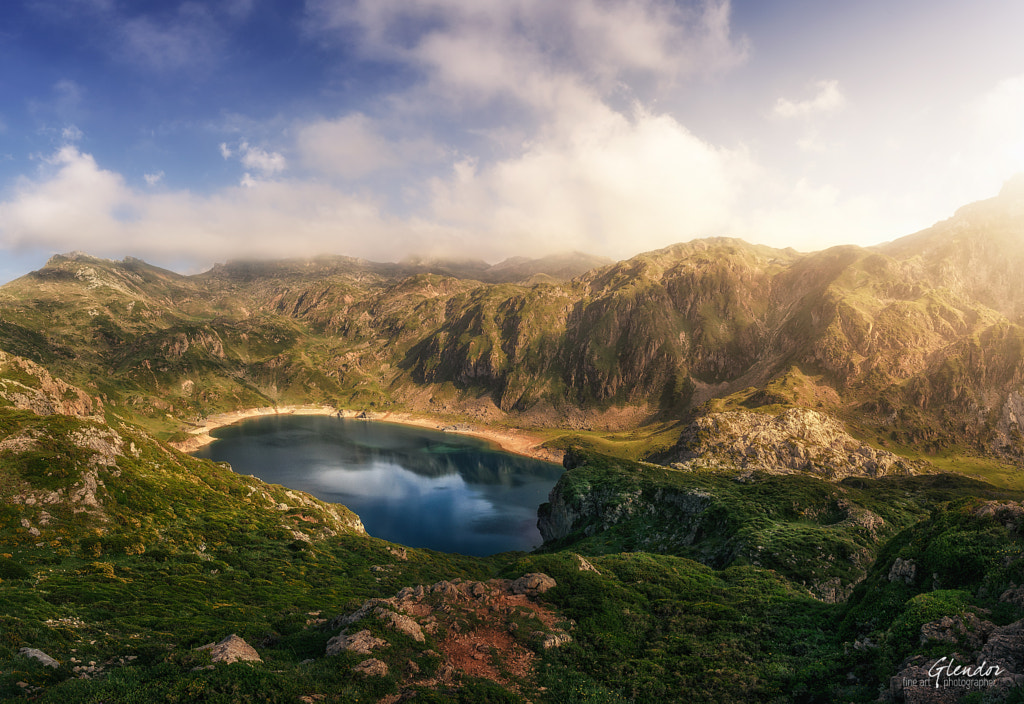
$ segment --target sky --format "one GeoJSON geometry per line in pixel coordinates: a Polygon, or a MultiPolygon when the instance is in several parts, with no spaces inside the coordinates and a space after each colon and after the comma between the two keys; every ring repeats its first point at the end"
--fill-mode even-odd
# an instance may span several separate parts
{"type": "Polygon", "coordinates": [[[871,245],[912,233],[952,215],[962,204],[994,196],[1004,181],[1024,169],[1024,3],[1001,0],[732,0],[148,0],[5,0],[0,5],[0,282],[40,267],[51,254],[76,250],[117,260],[129,255],[188,274],[230,259],[341,254],[391,262],[413,255],[499,260],[577,250],[619,259],[693,238],[724,236],[807,252],[847,243],[871,245]]]}

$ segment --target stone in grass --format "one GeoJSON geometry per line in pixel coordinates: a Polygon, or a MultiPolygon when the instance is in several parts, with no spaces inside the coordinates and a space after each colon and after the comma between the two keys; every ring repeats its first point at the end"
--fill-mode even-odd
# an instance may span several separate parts
{"type": "Polygon", "coordinates": [[[57,668],[60,666],[59,662],[44,652],[38,649],[24,647],[19,650],[20,654],[25,657],[37,660],[46,666],[53,668],[57,668]]]}
{"type": "Polygon", "coordinates": [[[263,662],[257,651],[253,648],[243,639],[235,634],[231,634],[220,642],[216,644],[212,643],[196,648],[197,651],[209,650],[211,654],[211,662],[216,663],[232,663],[238,661],[263,662]]]}
{"type": "Polygon", "coordinates": [[[386,622],[391,628],[412,638],[418,642],[425,642],[425,637],[420,626],[411,618],[405,615],[396,613],[388,609],[381,607],[374,608],[374,614],[380,619],[386,622]]]}
{"type": "Polygon", "coordinates": [[[388,667],[383,661],[373,658],[361,662],[353,668],[355,672],[370,676],[386,677],[388,673],[388,667]]]}
{"type": "Polygon", "coordinates": [[[369,654],[373,649],[388,646],[387,641],[374,637],[369,630],[363,630],[351,635],[341,634],[329,640],[326,647],[326,656],[335,655],[345,651],[349,651],[361,654],[369,654]]]}
{"type": "Polygon", "coordinates": [[[556,581],[551,577],[542,573],[528,573],[513,581],[509,587],[510,593],[518,595],[525,595],[534,597],[547,591],[557,585],[556,581]]]}

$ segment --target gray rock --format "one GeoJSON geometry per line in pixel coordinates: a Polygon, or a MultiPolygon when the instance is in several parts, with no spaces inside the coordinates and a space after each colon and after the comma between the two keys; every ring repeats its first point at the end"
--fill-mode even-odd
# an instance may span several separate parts
{"type": "Polygon", "coordinates": [[[943,642],[954,644],[962,641],[973,650],[978,650],[996,627],[992,622],[982,620],[976,615],[972,613],[967,613],[961,616],[945,616],[935,621],[924,624],[921,628],[920,643],[924,645],[930,641],[943,642]]]}
{"type": "Polygon", "coordinates": [[[60,667],[60,663],[56,660],[44,652],[38,649],[24,647],[19,650],[19,654],[28,658],[37,660],[46,666],[54,668],[60,667]]]}
{"type": "Polygon", "coordinates": [[[400,614],[383,607],[376,607],[373,612],[377,617],[388,625],[394,630],[409,636],[418,642],[425,642],[425,637],[421,628],[413,619],[406,615],[400,614]]]}
{"type": "Polygon", "coordinates": [[[917,568],[916,563],[912,560],[907,560],[897,557],[888,574],[888,579],[890,582],[903,581],[906,585],[911,585],[915,582],[917,568]]]}
{"type": "Polygon", "coordinates": [[[560,647],[563,645],[572,641],[572,639],[570,635],[564,632],[556,632],[545,636],[542,642],[543,648],[547,649],[560,647]]]}
{"type": "Polygon", "coordinates": [[[1004,591],[1000,596],[999,601],[1005,603],[1009,603],[1019,607],[1024,607],[1024,586],[1011,585],[1011,587],[1004,591]]]}
{"type": "Polygon", "coordinates": [[[982,649],[980,658],[991,663],[998,663],[1011,672],[1024,674],[1024,619],[994,630],[982,649]]]}
{"type": "Polygon", "coordinates": [[[355,672],[370,676],[376,676],[383,677],[388,674],[388,668],[385,662],[378,659],[369,659],[359,663],[353,668],[355,672]]]}
{"type": "Polygon", "coordinates": [[[751,469],[772,473],[809,472],[834,481],[849,476],[880,476],[892,474],[915,474],[921,466],[885,450],[873,448],[853,438],[839,420],[820,412],[803,408],[790,408],[777,415],[740,411],[713,413],[698,418],[685,429],[675,450],[678,459],[684,464],[692,460],[727,462],[744,469],[751,469]]]}
{"type": "Polygon", "coordinates": [[[363,654],[370,654],[374,649],[387,646],[387,641],[374,637],[369,630],[363,630],[351,635],[341,634],[329,640],[326,647],[326,655],[334,655],[347,651],[363,654]]]}

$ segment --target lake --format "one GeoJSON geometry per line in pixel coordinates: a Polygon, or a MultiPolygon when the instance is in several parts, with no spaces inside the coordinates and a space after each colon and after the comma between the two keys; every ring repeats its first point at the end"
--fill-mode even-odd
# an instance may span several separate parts
{"type": "Polygon", "coordinates": [[[562,466],[500,451],[493,444],[471,437],[391,423],[331,417],[282,415],[257,418],[213,431],[216,441],[193,455],[230,463],[235,472],[309,493],[325,501],[343,504],[358,514],[370,535],[408,546],[479,556],[514,550],[529,551],[543,542],[536,527],[537,509],[563,472],[562,466]]]}

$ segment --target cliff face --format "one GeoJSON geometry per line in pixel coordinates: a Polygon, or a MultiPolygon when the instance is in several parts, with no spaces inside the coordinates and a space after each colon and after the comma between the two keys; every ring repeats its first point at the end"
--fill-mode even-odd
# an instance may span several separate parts
{"type": "Polygon", "coordinates": [[[624,491],[606,486],[565,482],[553,488],[549,496],[549,502],[543,505],[538,514],[538,528],[546,543],[558,542],[580,532],[589,537],[607,530],[620,523],[634,519],[656,517],[660,520],[674,524],[673,535],[664,537],[677,548],[691,545],[696,537],[703,513],[710,503],[711,495],[700,490],[676,491],[660,489],[647,493],[640,490],[624,491]]]}
{"type": "Polygon", "coordinates": [[[53,376],[43,367],[29,360],[7,354],[0,350],[0,407],[5,404],[43,416],[56,414],[82,417],[103,416],[103,403],[97,398],[93,398],[83,391],[53,376]]]}

